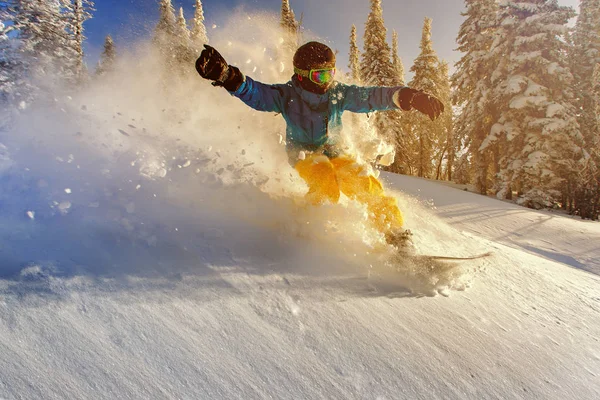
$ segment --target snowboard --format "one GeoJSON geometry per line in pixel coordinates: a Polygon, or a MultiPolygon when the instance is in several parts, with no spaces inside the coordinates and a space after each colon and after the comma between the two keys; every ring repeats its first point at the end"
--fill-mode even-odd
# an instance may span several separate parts
{"type": "Polygon", "coordinates": [[[412,238],[413,233],[408,229],[394,237],[386,236],[388,243],[395,251],[394,258],[401,260],[409,258],[410,259],[421,264],[437,262],[454,262],[476,260],[486,258],[492,255],[491,252],[470,256],[450,256],[434,255],[418,254],[415,248],[412,238]]]}

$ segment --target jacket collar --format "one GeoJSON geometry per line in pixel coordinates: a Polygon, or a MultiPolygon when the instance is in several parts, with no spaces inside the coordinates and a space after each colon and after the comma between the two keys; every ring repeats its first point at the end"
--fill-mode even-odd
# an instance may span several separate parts
{"type": "Polygon", "coordinates": [[[318,105],[329,100],[329,91],[323,94],[319,94],[313,93],[303,89],[300,84],[296,76],[294,75],[291,80],[293,88],[300,97],[305,102],[312,105],[318,105]]]}

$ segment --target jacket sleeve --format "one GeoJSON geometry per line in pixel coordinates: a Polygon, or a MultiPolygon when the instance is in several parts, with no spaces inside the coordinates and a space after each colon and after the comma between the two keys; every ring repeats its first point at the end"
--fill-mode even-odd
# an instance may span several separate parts
{"type": "Polygon", "coordinates": [[[394,93],[403,88],[403,86],[391,87],[364,87],[353,85],[350,86],[344,85],[342,103],[342,109],[357,113],[366,113],[374,111],[380,111],[396,109],[401,109],[394,103],[393,98],[394,93]]]}
{"type": "Polygon", "coordinates": [[[281,112],[284,92],[280,85],[269,85],[256,81],[249,77],[245,77],[245,80],[235,92],[230,92],[233,96],[237,97],[250,107],[258,111],[281,112]]]}

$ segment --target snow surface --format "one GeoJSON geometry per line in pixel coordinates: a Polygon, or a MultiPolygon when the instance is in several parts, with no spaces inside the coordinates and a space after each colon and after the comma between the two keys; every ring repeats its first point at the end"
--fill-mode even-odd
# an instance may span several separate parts
{"type": "MultiPolygon", "coordinates": [[[[398,194],[419,248],[428,253],[463,255],[492,249],[493,258],[460,264],[458,279],[465,283],[464,290],[439,289],[442,296],[427,295],[391,272],[382,279],[369,268],[369,255],[348,256],[354,246],[352,233],[342,233],[340,248],[325,246],[313,237],[299,237],[284,229],[261,226],[252,220],[231,219],[212,203],[200,213],[192,207],[171,215],[174,219],[155,218],[157,239],[146,242],[97,218],[99,208],[91,208],[78,215],[59,215],[33,220],[2,213],[0,304],[0,397],[7,399],[121,398],[246,399],[348,398],[373,399],[424,398],[465,399],[497,398],[594,399],[600,395],[600,278],[596,275],[600,270],[600,225],[548,212],[538,212],[420,179],[386,174],[388,185],[411,195],[398,194]]],[[[277,221],[278,202],[258,196],[249,207],[275,208],[273,219],[277,221]]],[[[167,216],[168,203],[158,209],[167,216]]]]}
{"type": "MultiPolygon", "coordinates": [[[[125,71],[76,95],[59,94],[45,104],[30,104],[13,123],[0,129],[0,396],[4,399],[499,399],[600,399],[600,224],[553,213],[534,211],[422,179],[381,173],[387,187],[397,196],[419,253],[460,256],[494,252],[490,258],[462,262],[454,266],[398,260],[393,269],[381,236],[368,226],[366,208],[345,198],[341,204],[306,208],[301,200],[306,187],[289,165],[277,135],[284,131],[281,117],[252,111],[220,89],[198,80],[175,83],[170,96],[151,60],[136,54],[125,71]]],[[[211,37],[211,43],[223,50],[241,64],[250,57],[270,81],[277,81],[268,54],[259,57],[268,40],[277,40],[266,27],[262,33],[238,20],[225,29],[228,38],[211,37]],[[238,46],[251,39],[252,46],[238,46]]]]}

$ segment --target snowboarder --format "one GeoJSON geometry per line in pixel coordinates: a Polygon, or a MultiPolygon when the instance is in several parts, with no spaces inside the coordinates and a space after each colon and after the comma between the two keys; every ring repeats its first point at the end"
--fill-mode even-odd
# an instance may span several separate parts
{"type": "Polygon", "coordinates": [[[365,174],[362,166],[358,165],[351,155],[345,154],[337,144],[342,125],[342,112],[347,111],[359,113],[397,109],[408,111],[415,109],[427,115],[434,121],[445,109],[440,101],[427,93],[404,86],[390,87],[363,87],[343,84],[334,80],[336,69],[335,53],[326,45],[316,42],[309,42],[298,48],[293,58],[294,74],[289,82],[282,84],[264,84],[244,75],[237,67],[229,65],[216,49],[207,45],[196,62],[196,69],[203,78],[213,81],[213,85],[223,87],[255,110],[281,113],[287,124],[286,137],[286,148],[291,163],[310,188],[306,198],[315,205],[329,201],[335,203],[339,200],[340,192],[367,205],[375,227],[386,236],[389,243],[398,244],[406,239],[406,232],[402,229],[403,219],[395,198],[385,195],[381,182],[374,176],[365,174]]]}

